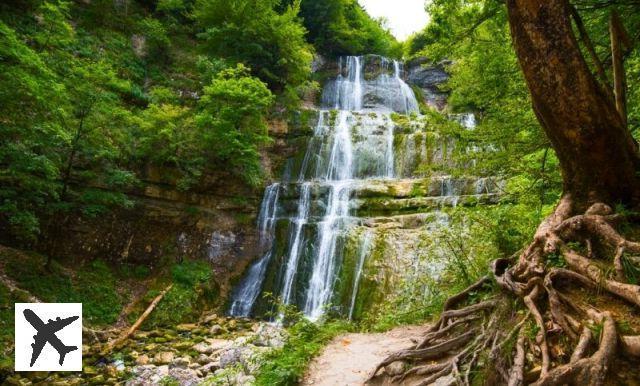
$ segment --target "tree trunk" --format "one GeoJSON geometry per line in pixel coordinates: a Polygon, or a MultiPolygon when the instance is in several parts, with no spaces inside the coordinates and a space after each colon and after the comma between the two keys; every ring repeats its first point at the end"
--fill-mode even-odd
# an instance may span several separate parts
{"type": "Polygon", "coordinates": [[[565,0],[506,0],[513,43],[532,98],[533,108],[559,159],[562,171],[564,193],[570,196],[576,211],[583,211],[594,202],[635,205],[640,201],[640,186],[636,173],[640,164],[636,145],[616,109],[614,102],[600,86],[591,72],[581,52],[571,26],[569,3],[565,0]]]}

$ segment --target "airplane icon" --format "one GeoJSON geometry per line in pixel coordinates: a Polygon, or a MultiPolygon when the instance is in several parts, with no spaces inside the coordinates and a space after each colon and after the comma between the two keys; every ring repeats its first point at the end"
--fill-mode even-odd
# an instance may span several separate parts
{"type": "Polygon", "coordinates": [[[73,316],[68,318],[62,319],[59,317],[54,320],[49,319],[46,325],[31,309],[25,309],[23,313],[27,321],[37,330],[37,334],[33,336],[34,341],[31,345],[33,350],[30,365],[31,368],[39,356],[43,348],[47,342],[57,351],[60,356],[59,363],[62,367],[66,354],[79,348],[76,346],[65,346],[62,342],[55,334],[79,318],[79,316],[73,316]]]}

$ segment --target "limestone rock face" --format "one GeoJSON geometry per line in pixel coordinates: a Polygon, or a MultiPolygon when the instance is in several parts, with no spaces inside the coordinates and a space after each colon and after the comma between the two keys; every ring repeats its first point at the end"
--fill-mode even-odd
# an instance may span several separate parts
{"type": "Polygon", "coordinates": [[[443,62],[434,65],[428,59],[423,57],[415,59],[407,64],[408,71],[407,82],[411,85],[417,86],[422,92],[426,102],[437,109],[442,110],[445,106],[448,93],[440,89],[449,78],[449,76],[444,67],[451,63],[443,62]]]}
{"type": "MultiPolygon", "coordinates": [[[[71,217],[64,229],[43,230],[43,242],[38,244],[42,253],[74,261],[100,259],[114,265],[141,265],[152,269],[164,264],[187,259],[202,259],[210,262],[220,289],[220,295],[211,306],[224,304],[229,280],[240,274],[259,251],[258,236],[255,226],[263,191],[248,185],[222,165],[212,165],[189,190],[182,189],[181,173],[176,168],[147,165],[136,171],[140,183],[128,193],[128,197],[133,203],[133,207],[115,210],[93,218],[71,217]]],[[[267,180],[273,175],[282,175],[283,161],[300,146],[295,139],[310,132],[309,123],[313,121],[313,113],[291,113],[290,119],[281,119],[270,123],[270,134],[274,140],[270,147],[263,149],[263,166],[267,180]]],[[[4,233],[0,228],[0,243],[11,245],[10,241],[3,239],[4,233]]]]}

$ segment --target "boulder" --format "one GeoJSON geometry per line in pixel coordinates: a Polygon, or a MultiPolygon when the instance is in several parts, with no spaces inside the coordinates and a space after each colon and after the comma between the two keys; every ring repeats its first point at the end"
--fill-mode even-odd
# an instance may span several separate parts
{"type": "Polygon", "coordinates": [[[184,368],[169,368],[169,377],[170,377],[177,381],[178,384],[182,386],[194,386],[200,384],[199,378],[195,370],[184,368]]]}
{"type": "Polygon", "coordinates": [[[220,363],[218,362],[210,362],[201,367],[200,366],[200,371],[201,371],[205,374],[209,373],[212,374],[217,370],[220,369],[220,363]]]}
{"type": "Polygon", "coordinates": [[[167,351],[163,351],[165,352],[160,352],[156,354],[153,361],[156,365],[160,364],[161,365],[165,365],[171,363],[174,359],[175,355],[173,352],[167,351]]]}
{"type": "Polygon", "coordinates": [[[135,359],[136,366],[137,365],[141,366],[149,364],[150,359],[148,355],[144,354],[140,355],[135,359]]]}
{"type": "Polygon", "coordinates": [[[193,350],[201,354],[211,354],[214,350],[211,346],[204,342],[202,342],[192,346],[193,350]]]}
{"type": "Polygon", "coordinates": [[[127,386],[139,386],[160,384],[163,379],[169,375],[169,370],[168,366],[163,366],[145,365],[143,366],[135,366],[132,371],[133,377],[124,384],[127,386]]]}
{"type": "Polygon", "coordinates": [[[197,328],[198,327],[197,324],[180,324],[176,326],[176,330],[180,332],[189,332],[197,328]]]}
{"type": "Polygon", "coordinates": [[[209,356],[204,354],[200,354],[195,361],[201,365],[204,365],[210,363],[212,360],[209,356]]]}
{"type": "Polygon", "coordinates": [[[176,368],[174,367],[181,368],[187,368],[191,362],[191,359],[188,357],[180,357],[173,360],[170,365],[170,368],[176,368]]]}
{"type": "Polygon", "coordinates": [[[233,347],[235,348],[230,348],[223,351],[220,356],[220,367],[225,368],[239,364],[245,364],[247,355],[249,357],[249,349],[245,347],[233,347]]]}

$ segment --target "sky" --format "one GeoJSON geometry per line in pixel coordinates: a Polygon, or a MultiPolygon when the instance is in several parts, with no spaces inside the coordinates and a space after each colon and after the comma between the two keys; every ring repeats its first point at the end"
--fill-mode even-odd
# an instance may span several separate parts
{"type": "Polygon", "coordinates": [[[365,8],[370,15],[376,18],[381,17],[386,17],[388,21],[388,26],[396,38],[401,41],[405,40],[411,34],[424,28],[429,20],[424,8],[425,4],[425,0],[359,0],[360,4],[365,8]]]}

